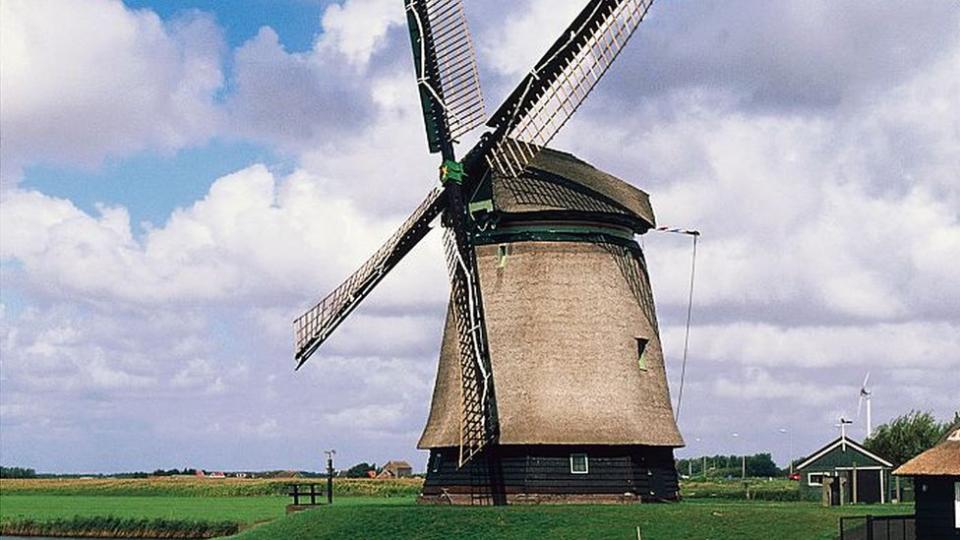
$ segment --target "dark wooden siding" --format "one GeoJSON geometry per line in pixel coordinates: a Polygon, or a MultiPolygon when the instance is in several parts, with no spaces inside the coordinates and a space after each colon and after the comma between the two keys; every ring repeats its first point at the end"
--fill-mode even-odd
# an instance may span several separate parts
{"type": "Polygon", "coordinates": [[[540,495],[549,496],[605,496],[616,497],[631,494],[644,500],[676,500],[679,489],[672,448],[640,446],[502,446],[491,449],[484,457],[461,468],[457,468],[457,448],[432,449],[423,491],[424,495],[438,495],[444,492],[464,494],[482,492],[486,489],[511,497],[540,495]],[[583,453],[588,455],[588,473],[576,474],[570,472],[570,454],[583,453]]]}
{"type": "Polygon", "coordinates": [[[915,491],[915,506],[917,538],[925,540],[960,539],[960,529],[955,528],[954,505],[955,497],[954,482],[960,481],[960,477],[914,477],[915,491]]]}

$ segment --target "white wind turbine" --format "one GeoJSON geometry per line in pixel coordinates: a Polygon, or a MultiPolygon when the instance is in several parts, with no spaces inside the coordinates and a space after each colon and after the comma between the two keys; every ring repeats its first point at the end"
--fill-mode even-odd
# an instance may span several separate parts
{"type": "Polygon", "coordinates": [[[871,403],[872,391],[868,389],[867,385],[869,380],[870,374],[868,371],[861,386],[858,403],[857,415],[858,420],[865,400],[866,404],[866,438],[870,437],[872,433],[872,408],[871,403]]]}

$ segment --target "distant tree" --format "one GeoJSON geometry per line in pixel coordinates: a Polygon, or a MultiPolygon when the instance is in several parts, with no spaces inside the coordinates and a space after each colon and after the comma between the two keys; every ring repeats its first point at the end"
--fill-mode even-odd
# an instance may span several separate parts
{"type": "Polygon", "coordinates": [[[756,477],[774,477],[780,475],[780,470],[776,465],[772,459],[771,454],[767,453],[762,453],[751,456],[747,456],[746,467],[747,476],[756,477]]]}
{"type": "Polygon", "coordinates": [[[37,475],[35,470],[31,468],[13,467],[4,467],[0,466],[0,478],[18,479],[31,478],[36,478],[37,475]]]}
{"type": "Polygon", "coordinates": [[[368,471],[372,470],[376,470],[376,465],[363,462],[350,467],[346,472],[345,475],[351,478],[362,478],[368,476],[368,471]]]}
{"type": "Polygon", "coordinates": [[[869,450],[891,461],[894,465],[898,466],[935,445],[948,428],[950,423],[940,424],[930,412],[912,411],[876,428],[871,436],[864,441],[864,446],[869,450]]]}

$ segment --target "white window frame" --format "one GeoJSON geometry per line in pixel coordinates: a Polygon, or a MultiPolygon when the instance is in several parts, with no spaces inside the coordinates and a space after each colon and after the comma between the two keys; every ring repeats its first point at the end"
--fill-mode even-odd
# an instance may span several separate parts
{"type": "Polygon", "coordinates": [[[822,472],[811,472],[807,474],[807,486],[823,486],[823,478],[828,477],[828,473],[822,472]],[[814,482],[813,479],[814,476],[820,476],[820,482],[814,482]]]}
{"type": "Polygon", "coordinates": [[[585,453],[571,453],[570,456],[570,474],[589,474],[589,456],[585,453]],[[576,470],[574,466],[575,458],[583,457],[584,470],[576,470]]]}
{"type": "Polygon", "coordinates": [[[955,528],[960,529],[960,481],[954,481],[955,497],[954,510],[955,514],[955,528]]]}

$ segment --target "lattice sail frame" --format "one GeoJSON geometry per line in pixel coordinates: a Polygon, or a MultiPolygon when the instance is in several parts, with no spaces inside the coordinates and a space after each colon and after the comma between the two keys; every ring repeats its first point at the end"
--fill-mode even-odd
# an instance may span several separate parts
{"type": "Polygon", "coordinates": [[[430,223],[442,212],[444,205],[444,189],[440,185],[431,191],[426,198],[387,241],[357,270],[332,292],[294,321],[294,327],[297,370],[331,334],[336,328],[399,261],[415,245],[430,231],[430,223]]]}
{"type": "Polygon", "coordinates": [[[448,271],[450,276],[452,305],[458,338],[458,353],[461,383],[461,414],[459,456],[460,467],[482,451],[485,445],[494,439],[495,421],[493,417],[491,367],[488,362],[489,352],[483,318],[478,277],[473,265],[463,258],[464,251],[458,247],[454,230],[444,229],[444,245],[448,271]]]}
{"type": "Polygon", "coordinates": [[[485,122],[485,108],[480,84],[475,51],[461,0],[405,0],[405,7],[415,24],[420,37],[419,48],[416,52],[418,84],[442,109],[449,135],[455,139],[485,122]]]}
{"type": "Polygon", "coordinates": [[[589,4],[577,19],[587,16],[578,27],[569,30],[566,41],[562,37],[525,79],[511,98],[516,100],[506,118],[494,117],[490,123],[499,128],[501,135],[486,156],[487,164],[505,176],[517,177],[569,119],[617,57],[646,14],[653,0],[598,0],[589,4]]]}

